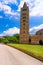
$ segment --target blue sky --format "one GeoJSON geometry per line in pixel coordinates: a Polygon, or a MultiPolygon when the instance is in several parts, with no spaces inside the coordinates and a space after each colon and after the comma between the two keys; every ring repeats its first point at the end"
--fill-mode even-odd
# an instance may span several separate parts
{"type": "Polygon", "coordinates": [[[43,29],[43,0],[0,0],[0,36],[3,36],[17,34],[18,33],[19,35],[20,31],[20,12],[21,6],[22,8],[25,1],[27,4],[28,7],[29,5],[29,9],[30,21],[30,32],[31,34],[35,34],[36,32],[37,31],[41,29],[43,29]]]}

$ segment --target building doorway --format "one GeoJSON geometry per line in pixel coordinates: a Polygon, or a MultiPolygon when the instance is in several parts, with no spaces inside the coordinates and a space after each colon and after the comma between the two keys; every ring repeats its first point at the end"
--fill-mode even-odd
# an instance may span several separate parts
{"type": "Polygon", "coordinates": [[[42,45],[43,45],[43,41],[41,40],[39,40],[39,44],[42,45]]]}
{"type": "Polygon", "coordinates": [[[31,39],[29,39],[29,43],[31,43],[31,39]]]}

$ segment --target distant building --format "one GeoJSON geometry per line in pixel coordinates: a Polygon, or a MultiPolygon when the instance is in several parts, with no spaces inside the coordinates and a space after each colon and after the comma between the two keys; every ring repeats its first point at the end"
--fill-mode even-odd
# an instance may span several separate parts
{"type": "Polygon", "coordinates": [[[36,35],[43,35],[43,29],[42,29],[38,31],[37,30],[36,35]]]}
{"type": "Polygon", "coordinates": [[[23,8],[21,8],[21,9],[20,22],[20,43],[24,43],[35,44],[43,44],[43,30],[41,30],[37,32],[36,31],[36,35],[30,35],[29,32],[29,8],[26,4],[26,1],[23,6],[23,8]]]}

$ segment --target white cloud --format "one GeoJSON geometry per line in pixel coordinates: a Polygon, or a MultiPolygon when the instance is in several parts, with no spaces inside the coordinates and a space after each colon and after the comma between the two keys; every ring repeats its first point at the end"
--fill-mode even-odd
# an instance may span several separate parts
{"type": "MultiPolygon", "coordinates": [[[[29,7],[29,10],[30,10],[30,16],[43,16],[43,0],[20,0],[20,3],[18,7],[18,10],[17,11],[20,11],[21,7],[23,7],[24,2],[26,2],[29,7]]],[[[11,3],[14,4],[15,3],[16,5],[18,5],[18,3],[17,0],[3,0],[3,3],[6,4],[8,3],[8,4],[11,3]]],[[[12,14],[16,14],[13,11],[7,11],[4,13],[13,15],[12,14]]],[[[9,6],[8,5],[6,6],[8,8],[9,6]],[[8,7],[7,6],[8,6],[8,7]]],[[[10,7],[11,8],[11,7],[10,7]]],[[[17,12],[16,12],[17,13],[17,12]]],[[[20,14],[20,13],[19,13],[20,14]]]]}
{"type": "Polygon", "coordinates": [[[15,12],[11,11],[13,12],[5,12],[6,16],[10,18],[8,19],[16,19],[16,20],[20,18],[20,13],[19,12],[15,12]],[[10,15],[10,16],[9,17],[9,15],[10,15]]]}
{"type": "MultiPolygon", "coordinates": [[[[22,8],[25,1],[29,7],[30,12],[30,16],[43,16],[43,0],[20,0],[20,4],[19,4],[18,8],[17,12],[12,11],[12,8],[10,6],[6,5],[10,3],[14,4],[18,5],[18,4],[17,0],[2,0],[4,1],[0,2],[0,11],[3,10],[4,10],[4,13],[8,15],[12,15],[12,16],[16,14],[14,13],[18,13],[19,10],[20,12],[21,6],[22,8]]],[[[20,14],[20,13],[19,12],[19,14],[20,14]]],[[[16,16],[16,18],[17,18],[17,17],[16,16]]]]}
{"type": "Polygon", "coordinates": [[[11,11],[11,7],[7,5],[3,4],[0,2],[0,11],[2,11],[7,12],[5,11],[10,12],[11,11]]]}
{"type": "Polygon", "coordinates": [[[33,16],[43,16],[43,0],[35,0],[34,5],[34,6],[31,10],[30,15],[33,16]]]}
{"type": "MultiPolygon", "coordinates": [[[[19,34],[20,33],[20,29],[16,27],[11,28],[7,29],[9,30],[3,31],[4,32],[0,34],[0,36],[11,36],[15,34],[19,34]]],[[[43,29],[43,24],[40,24],[42,25],[32,27],[31,29],[30,27],[30,32],[31,34],[35,34],[38,30],[43,29]]]]}
{"type": "Polygon", "coordinates": [[[32,27],[31,29],[30,27],[30,33],[35,34],[38,30],[43,29],[43,24],[40,24],[42,25],[32,27]]]}
{"type": "Polygon", "coordinates": [[[11,36],[15,34],[19,34],[20,33],[20,29],[16,27],[12,27],[14,28],[10,28],[7,30],[2,32],[4,33],[0,34],[0,36],[11,36]]]}
{"type": "Polygon", "coordinates": [[[9,17],[10,18],[12,17],[17,19],[20,15],[20,13],[16,11],[16,12],[13,11],[11,7],[7,5],[0,2],[0,11],[3,11],[5,15],[9,17]],[[9,15],[10,15],[11,16],[9,16],[9,15]]]}
{"type": "Polygon", "coordinates": [[[22,6],[23,6],[24,2],[26,2],[29,7],[30,12],[30,16],[43,16],[43,0],[20,0],[20,5],[18,6],[18,10],[19,12],[22,6]]]}
{"type": "Polygon", "coordinates": [[[14,4],[18,5],[18,4],[17,0],[2,0],[2,3],[5,4],[14,4]]]}
{"type": "Polygon", "coordinates": [[[18,11],[20,11],[21,7],[23,7],[24,2],[28,3],[30,1],[28,0],[20,0],[20,3],[18,7],[18,11]]]}

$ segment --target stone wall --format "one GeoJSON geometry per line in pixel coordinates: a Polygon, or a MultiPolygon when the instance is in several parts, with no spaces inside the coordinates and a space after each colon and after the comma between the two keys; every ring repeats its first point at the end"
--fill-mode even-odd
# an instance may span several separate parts
{"type": "Polygon", "coordinates": [[[31,42],[31,44],[41,44],[39,43],[41,39],[42,42],[43,40],[43,35],[32,35],[30,36],[31,42]]]}

